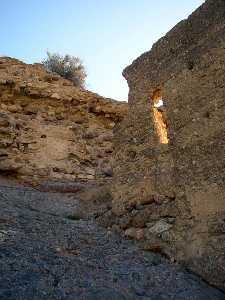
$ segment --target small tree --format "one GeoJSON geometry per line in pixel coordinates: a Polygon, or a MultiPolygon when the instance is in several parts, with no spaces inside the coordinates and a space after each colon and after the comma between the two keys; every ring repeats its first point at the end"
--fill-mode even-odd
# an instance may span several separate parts
{"type": "Polygon", "coordinates": [[[64,78],[70,80],[74,83],[75,86],[80,87],[84,87],[87,74],[86,73],[85,68],[80,58],[69,55],[62,56],[56,53],[53,53],[47,52],[47,58],[44,60],[42,62],[47,71],[52,73],[56,73],[63,77],[64,78]]]}

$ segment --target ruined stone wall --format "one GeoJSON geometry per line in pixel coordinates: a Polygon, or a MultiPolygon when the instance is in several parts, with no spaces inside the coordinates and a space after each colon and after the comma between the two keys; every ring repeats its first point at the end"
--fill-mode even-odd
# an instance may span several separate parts
{"type": "Polygon", "coordinates": [[[114,166],[115,180],[112,188],[113,198],[113,212],[118,216],[115,226],[125,231],[126,235],[143,241],[145,248],[161,252],[173,259],[183,262],[210,282],[219,286],[225,288],[225,173],[225,9],[225,0],[208,0],[186,20],[181,22],[153,46],[152,50],[142,55],[123,71],[130,87],[128,116],[116,131],[114,166]],[[161,143],[155,115],[154,94],[160,92],[165,103],[159,115],[168,134],[168,143],[161,143]]]}
{"type": "Polygon", "coordinates": [[[121,121],[126,113],[127,104],[104,98],[88,91],[75,88],[71,82],[60,77],[60,76],[47,73],[40,64],[28,65],[12,58],[2,57],[0,63],[0,173],[18,177],[33,182],[47,179],[83,180],[102,178],[112,175],[110,159],[113,151],[112,141],[113,137],[113,129],[117,123],[121,121]]]}

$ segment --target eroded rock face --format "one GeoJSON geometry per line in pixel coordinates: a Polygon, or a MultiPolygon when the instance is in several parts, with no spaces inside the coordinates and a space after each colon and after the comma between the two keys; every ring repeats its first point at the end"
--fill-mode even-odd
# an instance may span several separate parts
{"type": "Polygon", "coordinates": [[[1,112],[0,113],[0,172],[7,174],[13,174],[18,171],[21,167],[21,165],[19,157],[17,157],[18,153],[17,147],[15,146],[15,142],[17,134],[18,129],[17,131],[16,123],[8,114],[1,112]]]}
{"type": "Polygon", "coordinates": [[[208,0],[186,20],[181,22],[154,45],[151,51],[144,54],[123,72],[130,88],[128,117],[122,122],[116,133],[115,146],[117,150],[115,154],[113,197],[113,212],[117,217],[116,226],[124,230],[126,235],[137,237],[141,227],[144,231],[145,247],[151,250],[155,249],[176,260],[183,262],[210,282],[220,287],[225,288],[225,183],[225,83],[225,2],[221,0],[208,0]],[[160,100],[164,102],[163,106],[157,107],[160,100]]]}
{"type": "Polygon", "coordinates": [[[17,173],[18,177],[32,181],[46,179],[85,180],[112,176],[110,159],[113,151],[112,139],[113,135],[113,128],[123,119],[127,109],[127,104],[104,98],[88,91],[75,88],[70,81],[65,80],[59,76],[47,73],[40,64],[28,65],[15,59],[4,57],[0,57],[0,134],[1,138],[0,145],[0,172],[17,173]]]}

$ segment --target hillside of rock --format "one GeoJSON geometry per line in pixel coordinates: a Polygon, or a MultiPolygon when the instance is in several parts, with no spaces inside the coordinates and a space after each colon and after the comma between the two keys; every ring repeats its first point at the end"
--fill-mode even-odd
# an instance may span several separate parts
{"type": "Polygon", "coordinates": [[[110,160],[113,150],[112,140],[113,136],[113,129],[126,115],[127,103],[104,98],[92,92],[74,87],[72,83],[55,74],[47,73],[41,64],[28,65],[18,60],[7,57],[0,57],[0,173],[35,182],[45,179],[60,180],[89,180],[113,176],[110,160]]]}

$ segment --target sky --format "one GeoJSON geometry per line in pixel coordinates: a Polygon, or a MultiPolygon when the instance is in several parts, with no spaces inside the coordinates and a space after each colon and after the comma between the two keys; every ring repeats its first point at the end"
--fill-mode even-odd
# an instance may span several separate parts
{"type": "Polygon", "coordinates": [[[205,1],[203,0],[104,0],[15,0],[8,1],[0,0],[1,7],[0,18],[0,34],[1,38],[0,49],[0,55],[12,56],[28,63],[41,62],[46,56],[46,51],[72,55],[80,57],[84,63],[88,74],[86,88],[103,96],[120,100],[127,100],[128,88],[126,81],[122,76],[122,70],[143,53],[151,49],[153,43],[165,34],[181,20],[185,18],[205,1]]]}

